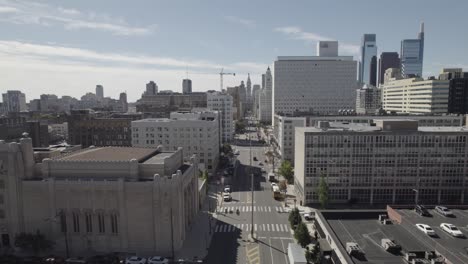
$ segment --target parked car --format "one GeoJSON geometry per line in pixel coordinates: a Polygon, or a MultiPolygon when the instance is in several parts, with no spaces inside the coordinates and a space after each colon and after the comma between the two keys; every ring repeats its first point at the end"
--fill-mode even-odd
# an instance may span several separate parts
{"type": "Polygon", "coordinates": [[[424,224],[416,224],[416,227],[420,230],[426,234],[430,236],[435,236],[436,234],[434,230],[428,225],[424,224]]]}
{"type": "Polygon", "coordinates": [[[254,156],[253,159],[255,161],[259,160],[257,158],[257,157],[254,156]]]}
{"type": "Polygon", "coordinates": [[[264,167],[262,167],[261,170],[262,173],[266,173],[266,171],[264,167]]]}
{"type": "Polygon", "coordinates": [[[442,206],[436,206],[435,209],[438,213],[447,217],[450,216],[454,216],[452,211],[446,207],[442,206]]]}
{"type": "Polygon", "coordinates": [[[127,258],[126,257],[125,264],[146,264],[146,259],[141,257],[136,256],[132,256],[127,258]]]}
{"type": "Polygon", "coordinates": [[[262,162],[258,162],[260,163],[257,165],[262,166],[264,165],[262,162]]]}
{"type": "Polygon", "coordinates": [[[422,205],[416,205],[415,209],[416,213],[417,213],[422,216],[431,216],[431,215],[426,208],[422,205]]]}
{"type": "Polygon", "coordinates": [[[234,155],[240,155],[240,151],[239,150],[235,150],[234,153],[234,155]]]}
{"type": "Polygon", "coordinates": [[[166,258],[159,256],[155,256],[148,258],[148,264],[168,264],[169,262],[170,261],[166,258]]]}
{"type": "Polygon", "coordinates": [[[448,223],[443,223],[441,224],[440,225],[441,229],[446,232],[455,237],[464,237],[464,235],[455,225],[448,223]]]}
{"type": "Polygon", "coordinates": [[[231,193],[231,190],[230,186],[225,186],[224,191],[226,193],[231,193]]]}
{"type": "Polygon", "coordinates": [[[65,263],[68,264],[87,264],[87,262],[84,258],[80,257],[74,257],[66,259],[65,263]]]}
{"type": "Polygon", "coordinates": [[[226,202],[232,201],[230,200],[232,199],[230,194],[226,193],[224,194],[223,195],[223,200],[226,202]]]}
{"type": "Polygon", "coordinates": [[[306,213],[305,215],[304,213],[304,219],[308,221],[312,220],[313,219],[310,214],[306,213]]]}
{"type": "MultiPolygon", "coordinates": [[[[61,257],[51,255],[43,258],[43,262],[47,263],[48,264],[61,264],[65,263],[65,260],[61,257]]],[[[2,261],[1,263],[3,263],[2,261]]]]}

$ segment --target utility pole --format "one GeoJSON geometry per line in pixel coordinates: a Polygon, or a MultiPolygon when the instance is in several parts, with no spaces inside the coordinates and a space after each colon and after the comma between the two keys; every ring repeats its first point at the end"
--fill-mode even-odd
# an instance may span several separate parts
{"type": "Polygon", "coordinates": [[[252,149],[251,136],[249,132],[249,136],[250,154],[250,169],[249,173],[251,174],[251,228],[251,235],[253,241],[254,239],[254,212],[254,177],[252,171],[252,149]]]}

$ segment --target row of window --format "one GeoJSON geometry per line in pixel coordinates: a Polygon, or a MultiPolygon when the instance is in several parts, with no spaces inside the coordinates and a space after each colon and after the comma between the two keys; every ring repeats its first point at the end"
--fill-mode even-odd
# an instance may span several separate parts
{"type": "Polygon", "coordinates": [[[111,228],[107,232],[111,231],[109,232],[112,234],[119,234],[119,218],[117,213],[113,213],[109,215],[102,213],[93,214],[90,212],[86,212],[82,214],[78,212],[72,212],[70,216],[63,212],[59,212],[60,222],[60,226],[61,232],[66,233],[79,233],[83,232],[90,233],[106,234],[106,229],[111,228]],[[70,230],[67,225],[67,224],[71,222],[72,226],[70,230]],[[68,219],[69,216],[71,219],[68,219]],[[110,223],[110,226],[107,225],[110,223]]]}

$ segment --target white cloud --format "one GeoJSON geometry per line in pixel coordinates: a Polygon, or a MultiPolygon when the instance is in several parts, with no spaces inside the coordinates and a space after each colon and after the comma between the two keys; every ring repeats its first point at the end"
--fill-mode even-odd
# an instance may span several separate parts
{"type": "Polygon", "coordinates": [[[255,27],[256,24],[255,21],[243,18],[242,18],[235,16],[225,16],[224,18],[228,21],[232,23],[239,24],[248,27],[255,27]]]}
{"type": "Polygon", "coordinates": [[[152,34],[157,27],[154,25],[149,25],[141,27],[129,25],[125,20],[121,18],[117,19],[113,18],[106,14],[97,14],[93,12],[83,13],[79,10],[48,5],[40,3],[34,3],[23,1],[0,0],[0,13],[5,13],[6,15],[0,18],[1,22],[20,24],[32,24],[44,26],[52,26],[56,25],[61,26],[68,30],[76,30],[87,29],[108,32],[114,35],[129,36],[142,36],[152,34]]]}
{"type": "Polygon", "coordinates": [[[56,44],[42,45],[12,41],[0,41],[0,70],[2,74],[0,81],[0,87],[7,89],[19,89],[26,93],[28,100],[36,98],[43,93],[54,93],[58,95],[71,95],[78,98],[87,91],[92,91],[97,83],[102,83],[105,87],[106,93],[115,98],[121,92],[127,90],[129,99],[133,101],[139,98],[144,88],[144,84],[149,80],[153,80],[157,82],[161,89],[181,90],[181,79],[185,77],[186,67],[189,66],[189,77],[193,80],[195,91],[205,91],[211,89],[219,89],[219,71],[221,67],[237,73],[235,77],[225,78],[224,83],[225,87],[239,84],[244,79],[246,74],[250,72],[253,83],[259,83],[261,75],[268,65],[254,62],[238,62],[225,65],[208,61],[188,60],[141,55],[134,55],[111,53],[101,53],[90,50],[60,46],[56,44]]]}
{"type": "MultiPolygon", "coordinates": [[[[322,41],[335,40],[332,38],[326,37],[316,33],[303,31],[300,27],[289,26],[287,27],[278,27],[273,30],[279,32],[290,37],[294,39],[307,41],[308,42],[315,42],[322,41]]],[[[347,54],[355,55],[359,55],[359,46],[357,45],[347,43],[339,42],[339,49],[347,54]]]]}

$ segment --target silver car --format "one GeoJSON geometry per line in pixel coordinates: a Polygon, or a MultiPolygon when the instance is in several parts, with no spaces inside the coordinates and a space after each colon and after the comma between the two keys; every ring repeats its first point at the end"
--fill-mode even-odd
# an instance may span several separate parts
{"type": "Polygon", "coordinates": [[[436,206],[435,209],[438,213],[447,217],[448,216],[453,216],[453,212],[449,209],[447,207],[441,206],[436,206]]]}

